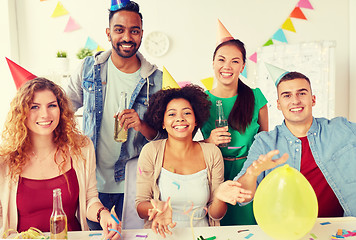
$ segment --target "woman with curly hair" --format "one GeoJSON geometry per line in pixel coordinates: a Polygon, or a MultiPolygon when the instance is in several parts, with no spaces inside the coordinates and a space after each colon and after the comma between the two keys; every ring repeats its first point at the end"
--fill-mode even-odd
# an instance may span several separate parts
{"type": "Polygon", "coordinates": [[[117,229],[122,229],[111,217],[110,212],[104,208],[97,196],[95,168],[95,156],[92,142],[77,130],[74,114],[69,101],[64,92],[59,86],[44,78],[37,78],[27,82],[20,88],[12,101],[3,132],[0,148],[0,205],[0,226],[2,230],[15,229],[20,232],[27,230],[31,227],[35,227],[45,232],[50,232],[50,218],[53,206],[52,189],[61,188],[63,207],[67,217],[68,231],[88,230],[86,218],[95,221],[99,221],[104,230],[104,234],[109,238],[118,239],[120,234],[113,232],[108,233],[108,228],[117,229]]]}
{"type": "MultiPolygon", "coordinates": [[[[221,199],[219,192],[224,191],[224,187],[231,183],[223,183],[223,175],[224,169],[222,156],[220,150],[213,144],[193,141],[193,137],[196,132],[209,117],[210,102],[201,87],[190,85],[179,89],[162,90],[153,95],[150,100],[150,104],[144,118],[151,127],[164,134],[168,135],[167,139],[153,141],[145,145],[141,152],[138,162],[136,204],[137,211],[140,217],[145,219],[145,228],[151,227],[155,233],[159,232],[164,238],[166,233],[171,234],[169,227],[189,227],[191,217],[195,226],[219,225],[219,219],[223,217],[226,211],[225,199],[221,199]],[[206,212],[207,208],[207,217],[205,217],[206,212]]],[[[237,201],[249,196],[249,192],[236,187],[237,201]]]]}

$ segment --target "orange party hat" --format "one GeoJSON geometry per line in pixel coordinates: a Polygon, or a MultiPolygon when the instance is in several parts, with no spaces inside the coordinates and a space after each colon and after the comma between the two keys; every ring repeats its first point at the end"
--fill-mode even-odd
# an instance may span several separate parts
{"type": "Polygon", "coordinates": [[[225,27],[218,18],[218,26],[217,41],[217,45],[218,45],[226,41],[233,40],[234,38],[225,27]]]}

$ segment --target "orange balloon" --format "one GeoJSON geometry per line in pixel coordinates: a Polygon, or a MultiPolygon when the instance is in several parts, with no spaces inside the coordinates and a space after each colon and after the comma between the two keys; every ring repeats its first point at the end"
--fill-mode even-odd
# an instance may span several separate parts
{"type": "Polygon", "coordinates": [[[306,178],[297,170],[286,164],[277,168],[270,173],[262,180],[257,189],[254,198],[253,205],[253,209],[256,221],[262,230],[271,237],[278,240],[293,240],[300,239],[312,229],[315,223],[318,213],[318,202],[314,190],[306,178]]]}

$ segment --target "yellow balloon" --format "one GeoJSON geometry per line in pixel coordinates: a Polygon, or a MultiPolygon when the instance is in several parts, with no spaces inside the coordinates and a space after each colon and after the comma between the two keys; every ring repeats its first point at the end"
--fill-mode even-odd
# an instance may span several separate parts
{"type": "Polygon", "coordinates": [[[253,209],[256,221],[262,230],[268,235],[277,240],[293,240],[300,239],[312,229],[315,223],[318,213],[318,202],[314,190],[306,178],[297,170],[286,164],[269,173],[261,182],[258,187],[255,194],[253,204],[253,209]]]}

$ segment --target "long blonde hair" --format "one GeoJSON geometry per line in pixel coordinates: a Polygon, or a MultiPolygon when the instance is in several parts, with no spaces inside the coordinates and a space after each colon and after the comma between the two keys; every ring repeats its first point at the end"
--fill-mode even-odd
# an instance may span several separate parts
{"type": "Polygon", "coordinates": [[[53,133],[53,141],[57,147],[55,158],[61,151],[62,161],[58,163],[59,170],[63,173],[63,169],[66,162],[71,159],[68,154],[70,152],[84,160],[80,149],[89,143],[88,138],[81,133],[77,128],[77,125],[70,101],[61,87],[49,80],[44,78],[36,78],[27,82],[20,88],[10,105],[10,110],[7,116],[2,134],[2,141],[0,145],[0,155],[5,162],[9,167],[10,173],[9,173],[12,179],[21,174],[24,166],[30,158],[29,153],[31,150],[31,142],[28,133],[28,129],[25,124],[26,119],[31,105],[33,101],[34,95],[37,91],[46,90],[50,90],[56,96],[59,108],[60,108],[60,116],[59,123],[53,133]]]}

